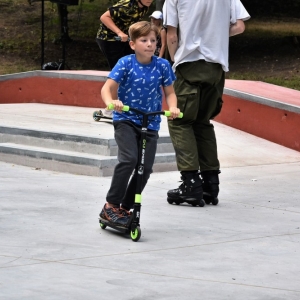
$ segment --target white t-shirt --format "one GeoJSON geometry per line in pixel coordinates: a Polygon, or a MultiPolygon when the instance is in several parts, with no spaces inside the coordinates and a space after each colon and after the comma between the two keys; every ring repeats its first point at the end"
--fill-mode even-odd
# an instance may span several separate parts
{"type": "Polygon", "coordinates": [[[195,61],[202,59],[209,62],[218,63],[222,65],[224,71],[228,71],[229,28],[231,24],[235,24],[238,19],[243,20],[248,20],[250,16],[243,5],[240,0],[198,0],[194,1],[190,0],[166,0],[163,9],[164,19],[164,26],[168,26],[177,27],[180,23],[180,29],[178,47],[174,59],[173,70],[175,71],[176,66],[184,62],[195,61]]]}

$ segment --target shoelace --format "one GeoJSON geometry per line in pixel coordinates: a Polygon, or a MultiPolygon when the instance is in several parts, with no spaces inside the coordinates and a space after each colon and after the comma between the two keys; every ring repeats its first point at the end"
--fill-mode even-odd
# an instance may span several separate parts
{"type": "Polygon", "coordinates": [[[122,208],[119,209],[120,215],[125,216],[129,216],[133,213],[122,208]]]}

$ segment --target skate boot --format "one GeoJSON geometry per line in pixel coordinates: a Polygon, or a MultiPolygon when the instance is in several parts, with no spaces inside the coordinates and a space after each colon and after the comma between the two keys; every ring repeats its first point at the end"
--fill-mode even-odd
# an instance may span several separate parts
{"type": "Polygon", "coordinates": [[[217,205],[219,201],[218,199],[219,189],[219,179],[218,175],[220,172],[218,169],[217,171],[213,170],[214,171],[204,171],[200,172],[202,179],[203,194],[203,198],[206,204],[210,204],[217,205]]]}
{"type": "Polygon", "coordinates": [[[174,203],[178,205],[185,202],[194,206],[198,206],[202,207],[206,204],[202,198],[203,193],[202,186],[202,181],[198,175],[197,171],[185,171],[181,173],[181,177],[182,183],[177,189],[169,190],[167,194],[167,200],[170,205],[174,203]]]}

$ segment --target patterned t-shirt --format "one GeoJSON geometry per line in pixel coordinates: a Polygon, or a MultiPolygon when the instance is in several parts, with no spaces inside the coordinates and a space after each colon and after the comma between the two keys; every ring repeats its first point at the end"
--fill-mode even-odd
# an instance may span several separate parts
{"type": "MultiPolygon", "coordinates": [[[[118,97],[124,104],[135,108],[145,112],[162,111],[162,87],[170,86],[176,78],[173,72],[170,64],[167,60],[153,56],[150,64],[142,64],[138,62],[134,54],[121,58],[113,69],[109,74],[108,77],[119,83],[118,93],[118,97]]],[[[114,111],[113,118],[114,121],[129,120],[141,126],[141,116],[131,111],[119,113],[114,111]]],[[[156,115],[152,117],[151,115],[147,128],[153,130],[160,130],[161,115],[156,115]]]]}
{"type": "MultiPolygon", "coordinates": [[[[113,21],[120,30],[127,34],[129,28],[132,24],[142,20],[142,19],[148,11],[148,7],[144,7],[140,8],[137,0],[122,0],[114,5],[108,8],[110,14],[113,21]]],[[[107,28],[102,22],[97,33],[97,38],[104,40],[111,41],[115,41],[114,37],[116,36],[116,33],[107,28]]]]}

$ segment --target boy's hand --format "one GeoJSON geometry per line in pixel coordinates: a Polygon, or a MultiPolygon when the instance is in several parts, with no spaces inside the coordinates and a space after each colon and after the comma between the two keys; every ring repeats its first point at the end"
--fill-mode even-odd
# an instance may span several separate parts
{"type": "Polygon", "coordinates": [[[178,117],[179,117],[180,111],[180,109],[176,107],[169,107],[169,112],[170,110],[171,115],[168,119],[172,120],[178,117]]]}
{"type": "Polygon", "coordinates": [[[120,113],[121,113],[124,106],[122,102],[123,101],[117,100],[112,100],[111,102],[114,106],[114,110],[120,113]]]}

